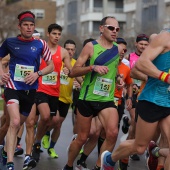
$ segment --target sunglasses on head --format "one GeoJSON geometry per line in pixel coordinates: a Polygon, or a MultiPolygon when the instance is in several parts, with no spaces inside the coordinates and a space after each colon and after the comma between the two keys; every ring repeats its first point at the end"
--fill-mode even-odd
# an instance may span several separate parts
{"type": "Polygon", "coordinates": [[[119,32],[120,28],[119,27],[115,27],[110,25],[103,25],[106,27],[111,31],[117,30],[115,31],[118,32],[119,32]]]}

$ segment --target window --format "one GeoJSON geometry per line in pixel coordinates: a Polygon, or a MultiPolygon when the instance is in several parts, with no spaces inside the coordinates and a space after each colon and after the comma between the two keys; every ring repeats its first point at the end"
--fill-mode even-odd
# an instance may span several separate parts
{"type": "Polygon", "coordinates": [[[45,13],[44,9],[32,9],[31,11],[35,14],[35,18],[38,19],[44,19],[45,17],[45,13]]]}

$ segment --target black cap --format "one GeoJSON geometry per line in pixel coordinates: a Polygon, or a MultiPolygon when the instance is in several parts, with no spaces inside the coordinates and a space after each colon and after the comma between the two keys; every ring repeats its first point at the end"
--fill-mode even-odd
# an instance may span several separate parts
{"type": "Polygon", "coordinates": [[[126,45],[127,45],[127,42],[122,38],[117,38],[116,41],[117,44],[121,44],[122,43],[126,45]]]}
{"type": "Polygon", "coordinates": [[[142,41],[146,41],[149,42],[149,37],[145,34],[139,34],[136,39],[136,42],[142,41]]]}

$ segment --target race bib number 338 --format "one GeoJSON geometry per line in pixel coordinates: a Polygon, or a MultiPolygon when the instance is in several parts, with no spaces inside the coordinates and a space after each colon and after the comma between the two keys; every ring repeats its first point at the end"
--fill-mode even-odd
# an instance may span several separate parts
{"type": "Polygon", "coordinates": [[[109,93],[111,89],[111,87],[113,80],[105,78],[99,77],[97,77],[94,88],[93,93],[98,95],[105,96],[109,96],[109,93]]]}
{"type": "Polygon", "coordinates": [[[30,66],[24,65],[16,64],[15,68],[14,79],[15,81],[19,81],[24,82],[24,78],[29,74],[34,72],[34,66],[30,66]]]}

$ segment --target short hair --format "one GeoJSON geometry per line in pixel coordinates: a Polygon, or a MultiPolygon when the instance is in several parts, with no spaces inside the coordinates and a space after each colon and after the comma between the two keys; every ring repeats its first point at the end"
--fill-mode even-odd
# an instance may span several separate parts
{"type": "Polygon", "coordinates": [[[83,43],[83,47],[89,42],[91,42],[95,40],[96,39],[90,38],[86,39],[85,39],[83,43]]]}
{"type": "Polygon", "coordinates": [[[111,18],[115,19],[115,17],[111,16],[107,16],[105,17],[100,21],[100,25],[105,25],[106,24],[106,20],[109,18],[111,18]]]}
{"type": "Polygon", "coordinates": [[[122,42],[122,44],[127,45],[127,42],[122,38],[118,38],[120,37],[116,38],[116,42],[117,44],[121,44],[122,42]]]}
{"type": "Polygon", "coordinates": [[[48,33],[51,33],[53,29],[54,30],[60,30],[58,31],[62,32],[62,27],[59,25],[55,23],[51,24],[48,26],[48,33]]]}
{"type": "Polygon", "coordinates": [[[20,25],[22,21],[30,21],[34,23],[35,21],[35,17],[34,13],[33,13],[30,11],[25,11],[21,12],[20,15],[19,13],[17,18],[19,19],[20,25]]]}
{"type": "Polygon", "coordinates": [[[71,44],[75,45],[76,48],[76,44],[73,40],[69,39],[67,40],[66,40],[64,44],[64,49],[66,46],[66,44],[71,44]]]}

